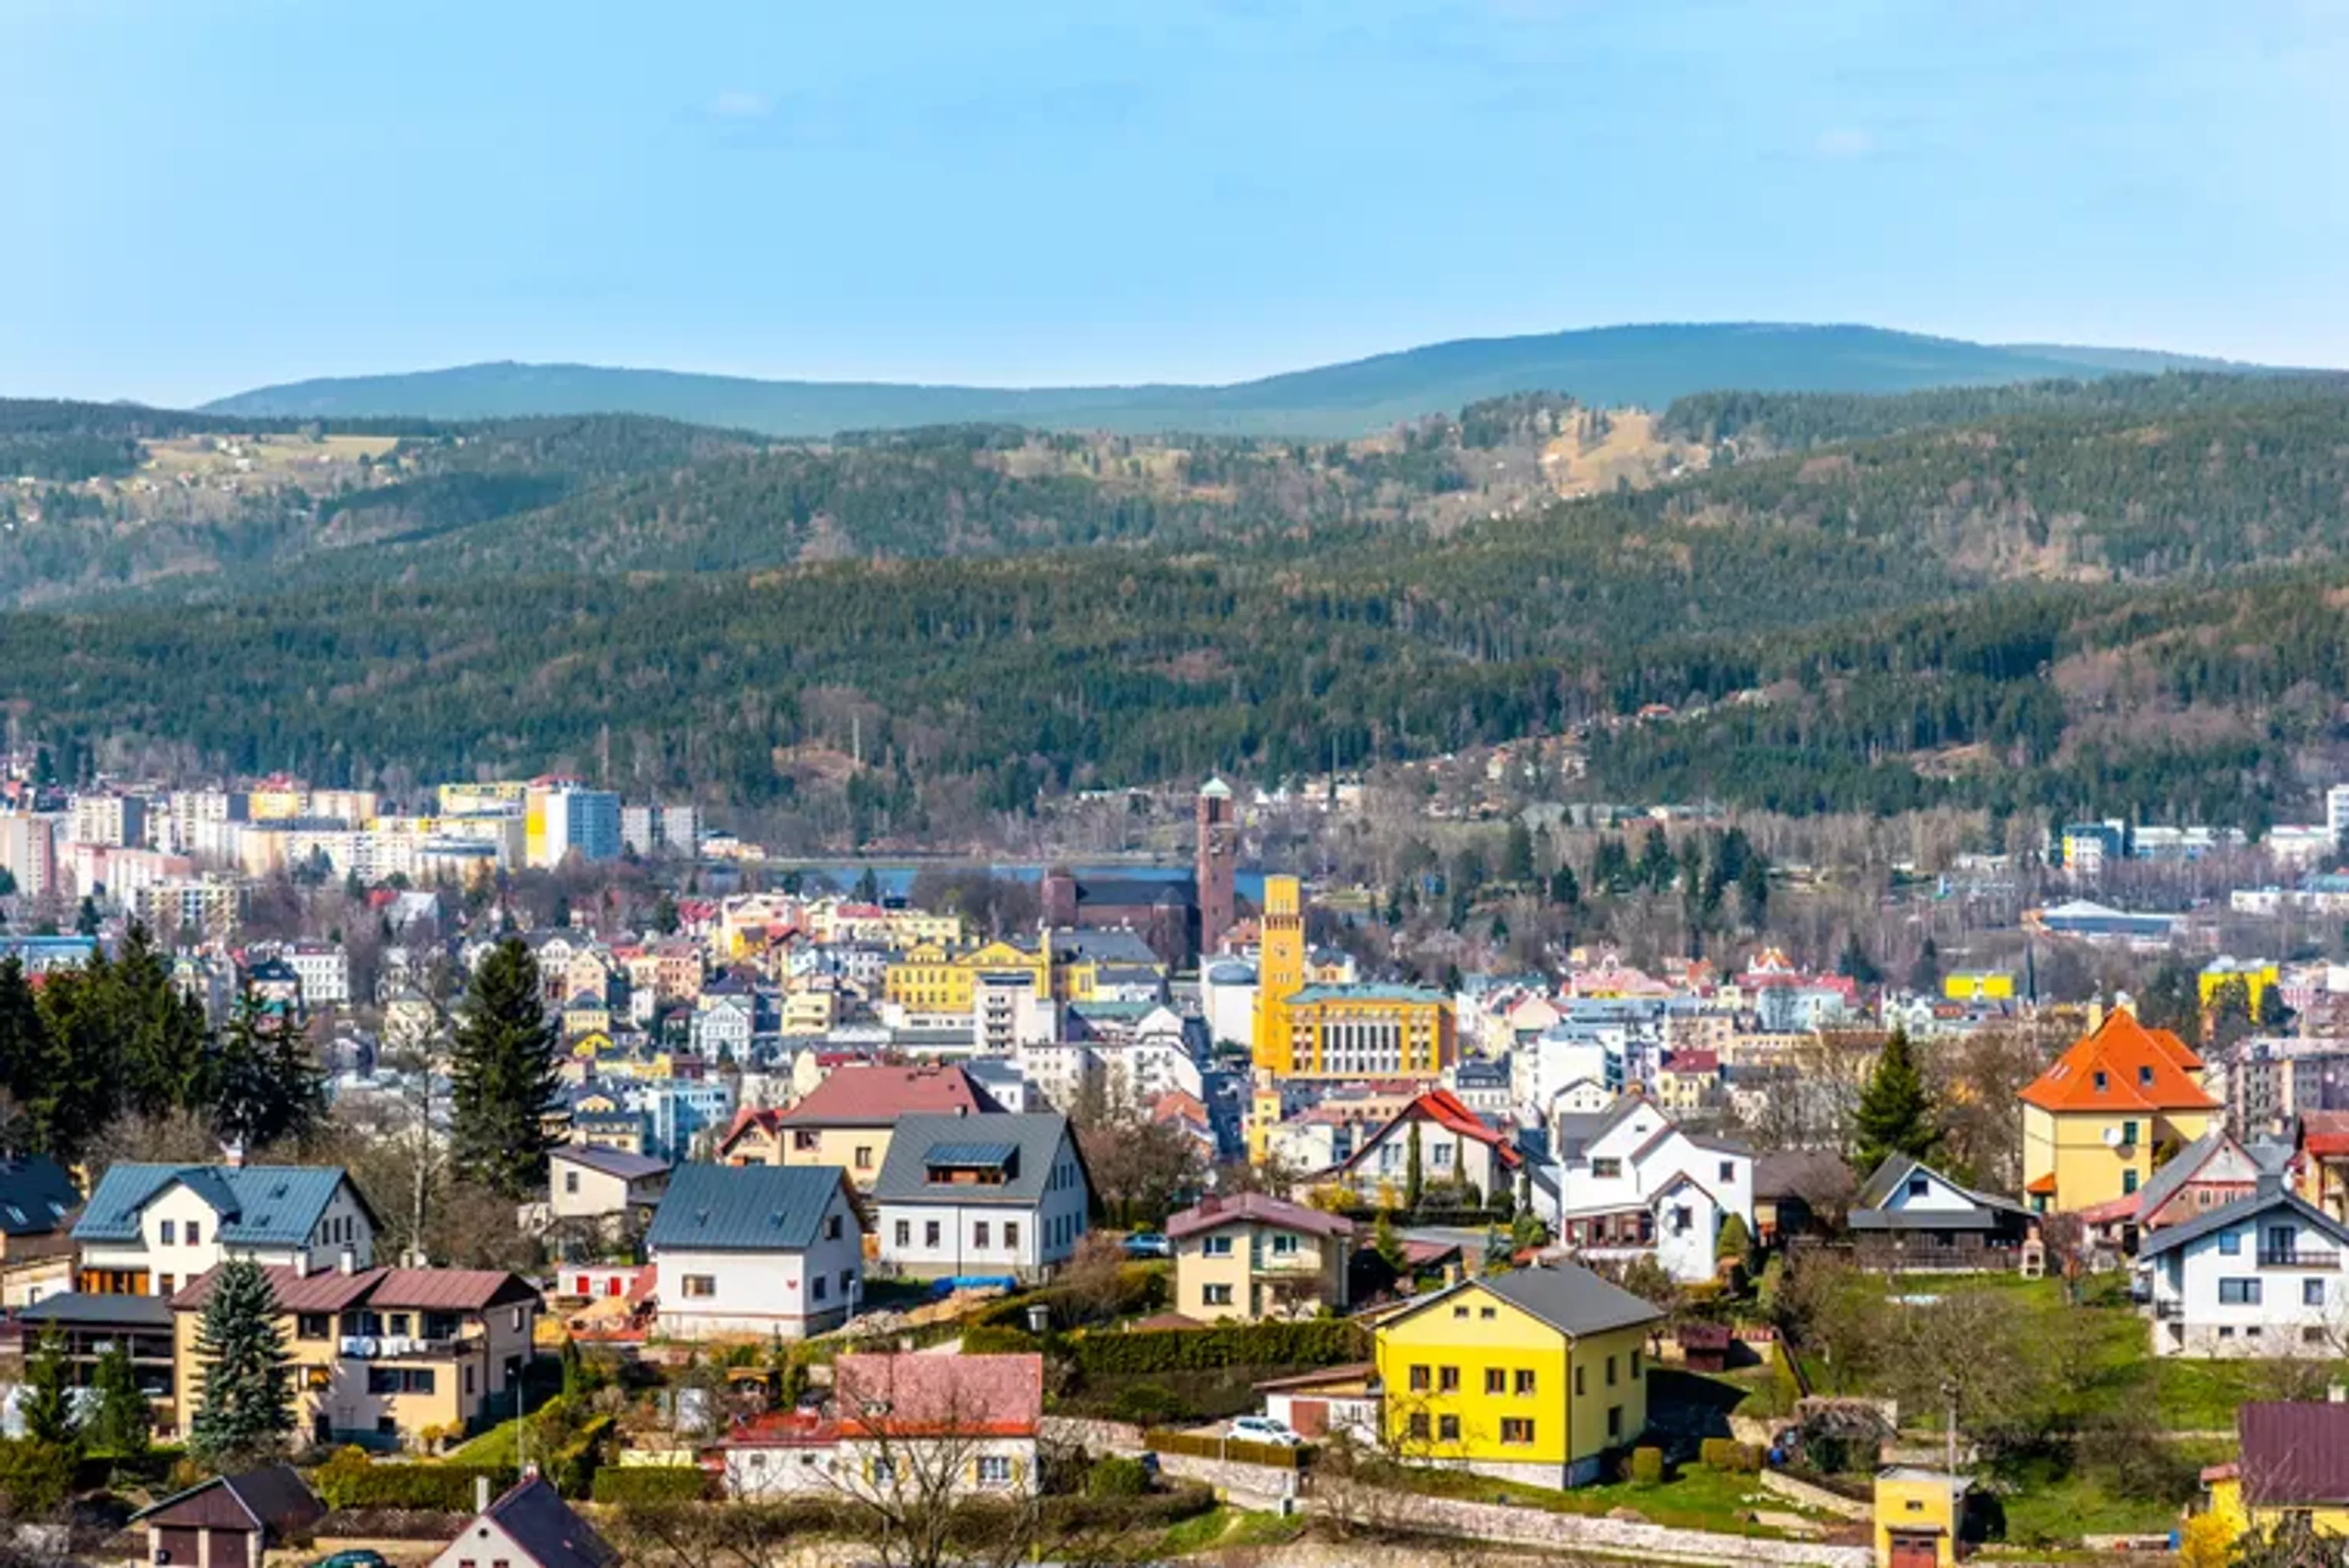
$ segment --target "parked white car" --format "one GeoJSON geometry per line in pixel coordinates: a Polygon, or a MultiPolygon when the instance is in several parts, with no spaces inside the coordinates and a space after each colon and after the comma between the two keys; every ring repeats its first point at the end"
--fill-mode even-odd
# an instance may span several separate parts
{"type": "Polygon", "coordinates": [[[1269,1417],[1247,1415],[1231,1420],[1228,1436],[1234,1439],[1286,1447],[1300,1446],[1304,1439],[1284,1422],[1269,1417]]]}

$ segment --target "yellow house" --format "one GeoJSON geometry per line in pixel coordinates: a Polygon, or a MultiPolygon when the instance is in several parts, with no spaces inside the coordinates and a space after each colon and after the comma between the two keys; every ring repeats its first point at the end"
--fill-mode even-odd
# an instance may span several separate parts
{"type": "Polygon", "coordinates": [[[1875,1481],[1874,1533],[1877,1568],[1952,1568],[1960,1553],[1965,1499],[1971,1484],[1965,1477],[1912,1467],[1892,1466],[1878,1472],[1875,1481]]]}
{"type": "Polygon", "coordinates": [[[844,1170],[857,1186],[867,1189],[876,1180],[885,1158],[897,1118],[907,1112],[978,1116],[1002,1109],[959,1065],[925,1062],[917,1064],[864,1064],[841,1065],[788,1109],[743,1110],[717,1146],[718,1161],[729,1165],[832,1166],[844,1170]]]}
{"type": "Polygon", "coordinates": [[[999,939],[966,950],[941,944],[926,944],[910,949],[889,964],[884,973],[884,999],[909,1010],[923,1012],[965,1013],[971,1012],[977,984],[983,974],[1023,976],[1040,1000],[1055,996],[1054,970],[1050,945],[1040,940],[1032,947],[999,939]]]}
{"type": "Polygon", "coordinates": [[[1166,1220],[1165,1233],[1174,1248],[1176,1281],[1174,1308],[1184,1316],[1205,1322],[1309,1317],[1325,1308],[1342,1313],[1349,1304],[1349,1274],[1356,1231],[1350,1220],[1256,1192],[1226,1198],[1211,1196],[1166,1220]]]}
{"type": "Polygon", "coordinates": [[[2265,993],[2280,984],[2280,966],[2272,961],[2240,961],[2222,957],[2200,971],[2198,979],[2199,998],[2204,1009],[2210,1008],[2220,989],[2231,981],[2242,982],[2250,1012],[2256,1020],[2265,993]]]}
{"type": "Polygon", "coordinates": [[[1309,985],[1290,994],[1283,1007],[1290,1034],[1285,1075],[1312,1078],[1433,1080],[1457,1060],[1454,1013],[1449,994],[1432,989],[1393,984],[1358,984],[1342,986],[1309,985]]]}
{"type": "Polygon", "coordinates": [[[2162,1160],[2209,1130],[2220,1106],[2199,1082],[2202,1060],[2168,1031],[2146,1029],[2127,1009],[2117,1009],[2067,1050],[2021,1094],[2025,1192],[2035,1211],[2058,1214],[2088,1209],[2138,1191],[2162,1160]]]}
{"type": "Polygon", "coordinates": [[[1375,1355],[1384,1395],[1382,1420],[1387,1445],[1405,1459],[1549,1487],[1578,1487],[1600,1478],[1604,1455],[1633,1445],[1648,1424],[1647,1339],[1663,1315],[1650,1303],[1577,1264],[1559,1263],[1464,1281],[1409,1303],[1377,1327],[1375,1355]]]}
{"type": "Polygon", "coordinates": [[[2252,1531],[2265,1535],[2292,1514],[2304,1514],[2319,1533],[2349,1538],[2349,1403],[2329,1402],[2255,1402],[2240,1406],[2236,1420],[2240,1455],[2236,1462],[2204,1470],[2209,1512],[2224,1521],[2230,1542],[2252,1531]]]}
{"type": "MultiPolygon", "coordinates": [[[[278,1327],[289,1357],[302,1437],[318,1443],[420,1446],[428,1434],[472,1429],[514,1413],[524,1369],[534,1355],[534,1323],[543,1305],[538,1292],[516,1275],[500,1271],[391,1269],[298,1272],[290,1267],[264,1270],[280,1310],[278,1327]]],[[[205,1363],[200,1347],[202,1310],[220,1274],[215,1268],[181,1289],[171,1299],[177,1414],[183,1427],[200,1407],[205,1363]]]]}
{"type": "Polygon", "coordinates": [[[565,1038],[575,1039],[591,1034],[604,1036],[607,1041],[611,1023],[610,1009],[602,997],[574,996],[563,1006],[560,1016],[562,1033],[565,1038]]]}

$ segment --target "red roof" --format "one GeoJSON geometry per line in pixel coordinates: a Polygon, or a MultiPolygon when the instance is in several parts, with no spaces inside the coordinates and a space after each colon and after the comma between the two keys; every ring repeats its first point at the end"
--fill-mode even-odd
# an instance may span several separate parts
{"type": "Polygon", "coordinates": [[[2238,1409],[2243,1502],[2253,1507],[2338,1506],[2349,1502],[2349,1405],[2323,1402],[2248,1402],[2238,1409]]]}
{"type": "Polygon", "coordinates": [[[972,1355],[843,1353],[834,1360],[833,1411],[843,1436],[912,1436],[944,1433],[1029,1436],[1037,1432],[1041,1417],[1042,1357],[1036,1354],[972,1355]]]}
{"type": "Polygon", "coordinates": [[[1506,1165],[1515,1166],[1520,1159],[1512,1139],[1483,1120],[1450,1091],[1437,1087],[1423,1093],[1402,1114],[1402,1118],[1418,1115],[1455,1133],[1483,1142],[1495,1148],[1506,1165]]]}
{"type": "Polygon", "coordinates": [[[836,1067],[810,1093],[779,1116],[781,1122],[826,1126],[892,1126],[902,1114],[993,1113],[1002,1108],[957,1065],[923,1063],[916,1065],[857,1064],[836,1067]]]}
{"type": "Polygon", "coordinates": [[[1194,1207],[1168,1217],[1164,1230],[1167,1236],[1178,1239],[1239,1223],[1256,1223],[1278,1229],[1333,1237],[1350,1236],[1355,1231],[1352,1223],[1341,1216],[1327,1213],[1260,1193],[1248,1192],[1227,1197],[1207,1197],[1194,1207]]]}
{"type": "Polygon", "coordinates": [[[1663,1064],[1665,1071],[1684,1074],[1713,1074],[1721,1070],[1718,1051],[1699,1049],[1685,1049],[1670,1054],[1663,1064]]]}
{"type": "Polygon", "coordinates": [[[2144,1112],[2216,1109],[2218,1104],[2191,1075],[2203,1066],[2199,1058],[2169,1031],[2146,1029],[2128,1010],[2117,1008],[2095,1030],[2082,1037],[2020,1096],[2025,1103],[2051,1112],[2144,1112]]]}
{"type": "MultiPolygon", "coordinates": [[[[346,1274],[335,1270],[314,1271],[304,1276],[290,1267],[270,1266],[263,1270],[281,1311],[288,1313],[329,1313],[358,1307],[478,1313],[493,1305],[538,1300],[538,1293],[519,1277],[504,1271],[374,1268],[346,1274]]],[[[183,1285],[171,1299],[174,1310],[199,1310],[209,1298],[218,1272],[215,1268],[183,1285]]]]}

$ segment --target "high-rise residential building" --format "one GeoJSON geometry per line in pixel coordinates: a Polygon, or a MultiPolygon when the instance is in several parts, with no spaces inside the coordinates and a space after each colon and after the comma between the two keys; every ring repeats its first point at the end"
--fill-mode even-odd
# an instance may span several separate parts
{"type": "Polygon", "coordinates": [[[533,867],[552,868],[575,851],[589,862],[617,859],[623,849],[620,798],[616,793],[588,789],[574,781],[549,780],[533,784],[525,801],[525,861],[533,867]]]}
{"type": "Polygon", "coordinates": [[[1195,872],[1200,920],[1199,949],[1203,958],[1214,954],[1236,919],[1235,874],[1237,847],[1237,826],[1233,792],[1220,778],[1211,778],[1201,787],[1196,803],[1196,838],[1195,872]]]}
{"type": "Polygon", "coordinates": [[[57,886],[57,830],[59,820],[56,815],[26,813],[0,813],[0,864],[12,877],[20,894],[32,898],[45,895],[57,886]]]}
{"type": "Polygon", "coordinates": [[[76,795],[71,814],[71,836],[74,842],[114,847],[141,847],[146,842],[146,801],[142,797],[109,793],[76,795]]]}
{"type": "Polygon", "coordinates": [[[2325,798],[2326,809],[2326,825],[2331,831],[2336,846],[2349,850],[2349,784],[2336,784],[2327,790],[2325,798]]]}
{"type": "Polygon", "coordinates": [[[624,805],[621,815],[621,835],[624,850],[641,857],[651,857],[658,841],[661,810],[657,805],[624,805]]]}

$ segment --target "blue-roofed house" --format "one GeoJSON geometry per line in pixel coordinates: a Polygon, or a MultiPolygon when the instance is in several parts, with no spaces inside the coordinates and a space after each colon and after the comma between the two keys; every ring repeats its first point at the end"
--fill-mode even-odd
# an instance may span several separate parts
{"type": "Polygon", "coordinates": [[[861,1287],[864,1221],[846,1174],[840,1167],[724,1166],[693,1163],[676,1168],[646,1239],[656,1271],[659,1333],[677,1338],[701,1338],[744,1333],[797,1338],[838,1328],[854,1313],[861,1287]]]}
{"type": "Polygon", "coordinates": [[[900,1115],[874,1191],[882,1262],[907,1274],[928,1279],[968,1275],[1040,1277],[1070,1260],[1089,1225],[1092,1204],[1090,1179],[1069,1120],[1060,1114],[900,1115]]]}
{"type": "Polygon", "coordinates": [[[377,1220],[343,1168],[319,1167],[124,1163],[108,1168],[71,1231],[80,1255],[77,1288],[88,1293],[166,1296],[229,1258],[305,1271],[336,1268],[346,1260],[359,1269],[372,1266],[377,1220]]]}

